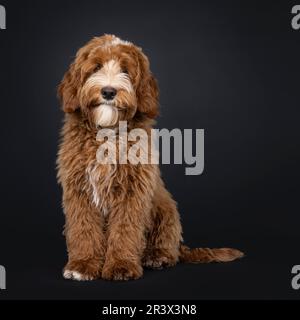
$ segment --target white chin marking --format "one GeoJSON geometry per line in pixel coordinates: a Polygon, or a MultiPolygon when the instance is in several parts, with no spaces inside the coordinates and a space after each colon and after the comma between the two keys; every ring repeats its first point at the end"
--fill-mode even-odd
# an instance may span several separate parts
{"type": "Polygon", "coordinates": [[[107,127],[112,126],[116,124],[118,119],[118,110],[113,106],[105,104],[101,104],[100,106],[95,108],[94,111],[94,117],[96,126],[107,127]]]}
{"type": "Polygon", "coordinates": [[[66,279],[70,279],[80,281],[92,280],[78,272],[77,271],[65,270],[63,274],[63,277],[66,279]]]}

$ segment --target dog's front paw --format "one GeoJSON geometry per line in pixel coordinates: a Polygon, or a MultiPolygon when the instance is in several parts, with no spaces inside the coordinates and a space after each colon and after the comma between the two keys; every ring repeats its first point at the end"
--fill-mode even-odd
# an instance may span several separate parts
{"type": "Polygon", "coordinates": [[[80,281],[87,281],[96,279],[100,277],[101,275],[101,268],[100,263],[99,261],[90,259],[90,260],[83,261],[85,260],[76,261],[72,261],[68,262],[64,269],[63,274],[64,279],[68,279],[80,281]]]}
{"type": "Polygon", "coordinates": [[[123,260],[119,261],[115,261],[111,263],[105,263],[102,273],[102,278],[108,280],[114,280],[118,281],[136,279],[140,278],[142,276],[143,272],[141,265],[132,262],[130,261],[123,260]]]}
{"type": "Polygon", "coordinates": [[[164,267],[170,267],[176,265],[177,261],[177,259],[171,256],[162,250],[158,249],[154,249],[149,252],[146,253],[144,258],[143,261],[143,265],[147,268],[157,269],[161,269],[164,267]]]}

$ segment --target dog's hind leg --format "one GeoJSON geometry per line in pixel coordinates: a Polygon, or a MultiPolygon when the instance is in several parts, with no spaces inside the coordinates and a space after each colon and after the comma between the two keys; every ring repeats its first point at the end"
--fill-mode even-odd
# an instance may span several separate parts
{"type": "Polygon", "coordinates": [[[143,262],[143,266],[151,268],[159,268],[173,266],[179,261],[179,251],[180,243],[182,240],[182,229],[176,203],[170,194],[165,188],[161,181],[154,198],[154,204],[152,210],[152,218],[153,223],[149,231],[147,242],[147,247],[144,253],[143,262]]]}

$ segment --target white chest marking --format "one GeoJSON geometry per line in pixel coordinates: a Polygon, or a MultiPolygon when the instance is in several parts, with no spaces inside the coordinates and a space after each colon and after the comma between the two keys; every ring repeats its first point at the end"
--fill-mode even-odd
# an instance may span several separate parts
{"type": "Polygon", "coordinates": [[[99,208],[103,215],[106,216],[109,214],[109,206],[107,202],[108,196],[111,191],[111,188],[114,174],[116,173],[116,165],[107,165],[109,169],[107,173],[106,171],[105,177],[101,176],[101,165],[95,160],[89,164],[86,170],[87,176],[88,181],[90,186],[91,200],[94,205],[99,208]]]}

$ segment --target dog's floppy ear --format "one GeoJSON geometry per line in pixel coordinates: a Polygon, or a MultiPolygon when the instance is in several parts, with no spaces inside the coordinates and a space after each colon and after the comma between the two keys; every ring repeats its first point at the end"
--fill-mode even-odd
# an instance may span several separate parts
{"type": "Polygon", "coordinates": [[[80,87],[82,75],[81,68],[83,64],[87,59],[92,49],[96,46],[101,46],[105,44],[105,42],[113,39],[113,36],[107,35],[102,36],[94,38],[85,45],[80,49],[78,51],[76,55],[75,61],[70,65],[69,70],[65,74],[58,88],[58,96],[62,103],[63,111],[69,113],[73,112],[80,107],[80,104],[78,96],[78,91],[80,87]]]}
{"type": "Polygon", "coordinates": [[[146,56],[145,56],[140,49],[139,54],[140,80],[137,88],[138,110],[150,118],[155,118],[159,115],[158,104],[158,98],[159,94],[158,85],[156,80],[152,74],[150,70],[149,62],[146,56]]]}
{"type": "Polygon", "coordinates": [[[58,96],[61,100],[62,106],[64,112],[71,113],[75,111],[75,110],[79,108],[79,101],[77,96],[77,92],[80,80],[80,75],[78,71],[76,71],[75,61],[70,66],[68,71],[65,74],[58,88],[58,96]]]}

